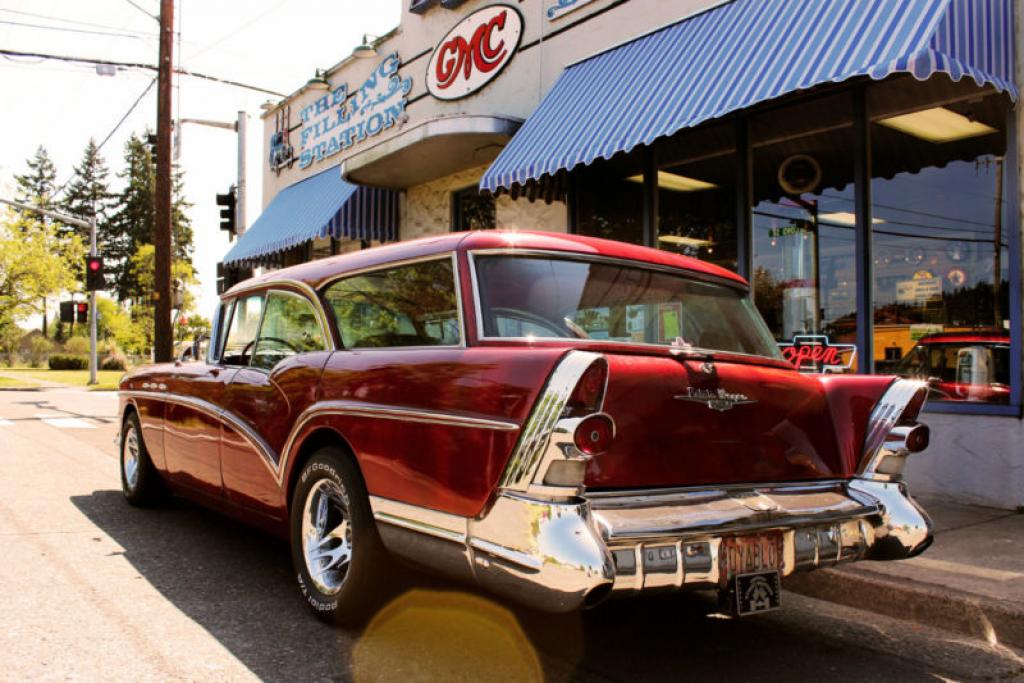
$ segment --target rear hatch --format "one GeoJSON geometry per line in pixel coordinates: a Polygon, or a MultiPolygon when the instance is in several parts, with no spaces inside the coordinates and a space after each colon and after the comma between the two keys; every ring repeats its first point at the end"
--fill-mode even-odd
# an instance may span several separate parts
{"type": "Polygon", "coordinates": [[[610,367],[604,410],[616,422],[616,435],[610,449],[590,461],[585,485],[594,489],[660,487],[809,480],[843,477],[842,462],[823,386],[817,378],[803,375],[775,361],[724,356],[689,359],[658,352],[650,354],[605,353],[610,367]]]}

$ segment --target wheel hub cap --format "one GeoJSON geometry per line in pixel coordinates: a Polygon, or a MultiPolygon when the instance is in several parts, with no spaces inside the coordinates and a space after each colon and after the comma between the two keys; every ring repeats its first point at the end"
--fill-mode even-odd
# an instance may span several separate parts
{"type": "Polygon", "coordinates": [[[307,571],[315,586],[324,594],[332,595],[340,591],[348,572],[352,551],[352,547],[347,495],[340,484],[332,480],[325,479],[316,483],[306,496],[303,513],[302,530],[303,552],[307,571]]]}

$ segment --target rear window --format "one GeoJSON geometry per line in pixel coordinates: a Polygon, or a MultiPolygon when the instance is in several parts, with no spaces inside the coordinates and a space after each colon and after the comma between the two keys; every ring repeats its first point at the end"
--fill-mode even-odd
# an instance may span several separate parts
{"type": "Polygon", "coordinates": [[[777,345],[747,295],[736,288],[638,266],[543,257],[499,255],[475,257],[484,336],[506,338],[571,338],[663,345],[691,345],[696,348],[782,359],[777,345]]]}

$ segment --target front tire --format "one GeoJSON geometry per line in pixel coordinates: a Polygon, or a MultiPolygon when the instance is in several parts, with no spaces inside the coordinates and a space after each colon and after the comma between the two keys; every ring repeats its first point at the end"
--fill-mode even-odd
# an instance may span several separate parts
{"type": "Polygon", "coordinates": [[[317,450],[300,471],[292,499],[290,525],[290,540],[293,563],[300,589],[307,603],[317,616],[326,622],[343,625],[360,625],[373,615],[385,594],[384,578],[389,560],[378,535],[363,480],[353,460],[338,448],[327,447],[317,450]]]}
{"type": "Polygon", "coordinates": [[[125,419],[122,426],[120,444],[120,471],[123,496],[131,504],[138,507],[149,507],[157,504],[163,500],[165,494],[160,476],[153,464],[145,445],[138,416],[135,412],[131,412],[125,419]]]}

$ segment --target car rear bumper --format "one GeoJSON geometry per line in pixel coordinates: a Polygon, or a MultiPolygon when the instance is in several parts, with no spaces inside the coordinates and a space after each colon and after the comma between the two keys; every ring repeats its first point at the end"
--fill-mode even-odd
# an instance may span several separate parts
{"type": "Polygon", "coordinates": [[[720,550],[724,539],[763,533],[782,535],[782,575],[864,559],[886,560],[912,558],[931,543],[931,522],[901,483],[855,480],[661,491],[588,492],[585,498],[551,501],[513,493],[501,494],[484,517],[476,519],[457,518],[440,512],[414,513],[402,504],[375,498],[372,502],[386,544],[391,550],[421,564],[473,580],[488,589],[536,608],[553,612],[574,610],[600,601],[610,594],[628,594],[663,589],[711,589],[725,587],[720,550]]]}

